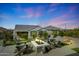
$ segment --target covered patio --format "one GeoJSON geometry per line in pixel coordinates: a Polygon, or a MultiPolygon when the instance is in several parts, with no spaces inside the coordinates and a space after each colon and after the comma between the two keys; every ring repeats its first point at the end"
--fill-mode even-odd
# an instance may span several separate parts
{"type": "Polygon", "coordinates": [[[27,37],[28,40],[33,40],[40,35],[41,36],[43,36],[41,38],[45,35],[46,38],[42,38],[45,39],[49,36],[47,35],[53,35],[54,31],[56,34],[59,34],[59,30],[62,30],[56,27],[50,26],[45,27],[41,27],[37,25],[17,25],[16,24],[15,29],[13,33],[13,37],[16,42],[19,42],[21,40],[20,36],[23,35],[23,32],[25,36],[26,34],[25,39],[27,37]],[[20,34],[20,35],[17,34],[21,33],[20,34]]]}
{"type": "Polygon", "coordinates": [[[32,40],[33,38],[32,32],[35,32],[36,36],[38,36],[38,29],[42,28],[40,26],[32,25],[17,25],[16,24],[15,29],[13,33],[13,37],[16,42],[18,42],[20,39],[20,35],[19,37],[18,33],[22,33],[20,34],[25,33],[28,35],[26,36],[28,40],[32,40]]]}

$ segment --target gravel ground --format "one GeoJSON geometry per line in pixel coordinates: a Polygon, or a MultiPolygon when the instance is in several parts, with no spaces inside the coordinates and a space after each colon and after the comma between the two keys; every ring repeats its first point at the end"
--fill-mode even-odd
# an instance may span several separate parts
{"type": "Polygon", "coordinates": [[[4,47],[0,46],[0,56],[13,56],[14,55],[15,47],[16,46],[8,46],[4,47]]]}

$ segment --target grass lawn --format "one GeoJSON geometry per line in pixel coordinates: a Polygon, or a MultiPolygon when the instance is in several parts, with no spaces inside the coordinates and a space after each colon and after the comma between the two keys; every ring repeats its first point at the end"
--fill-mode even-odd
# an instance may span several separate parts
{"type": "Polygon", "coordinates": [[[75,52],[79,53],[79,48],[73,48],[72,50],[77,51],[75,52]]]}

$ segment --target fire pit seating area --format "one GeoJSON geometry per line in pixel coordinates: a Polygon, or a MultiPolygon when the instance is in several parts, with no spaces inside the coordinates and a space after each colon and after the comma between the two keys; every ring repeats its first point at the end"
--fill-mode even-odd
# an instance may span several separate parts
{"type": "MultiPolygon", "coordinates": [[[[44,27],[44,28],[37,25],[17,25],[16,24],[15,29],[13,32],[13,37],[16,43],[19,42],[20,42],[25,45],[24,43],[26,42],[26,43],[30,42],[30,45],[29,46],[33,48],[30,50],[34,50],[36,52],[45,52],[49,50],[51,50],[49,49],[55,45],[56,45],[58,44],[54,44],[57,42],[53,40],[53,38],[52,33],[53,35],[55,31],[57,35],[59,33],[59,29],[55,27],[50,26],[44,27]],[[52,39],[52,43],[51,41],[52,39]],[[38,39],[38,37],[39,37],[39,38],[38,39]]],[[[27,50],[28,52],[29,48],[25,48],[25,46],[23,46],[20,50],[22,52],[25,50],[27,50]]]]}

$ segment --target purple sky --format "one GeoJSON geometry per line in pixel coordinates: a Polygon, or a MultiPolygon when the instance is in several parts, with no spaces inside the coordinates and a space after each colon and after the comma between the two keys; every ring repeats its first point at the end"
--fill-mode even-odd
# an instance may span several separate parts
{"type": "Polygon", "coordinates": [[[33,3],[29,4],[31,3],[24,3],[26,4],[21,3],[9,4],[8,3],[4,4],[6,3],[2,4],[0,2],[0,25],[1,27],[10,28],[14,28],[16,24],[29,25],[33,25],[48,26],[50,25],[64,28],[66,27],[67,28],[72,28],[79,27],[79,4],[76,3],[68,4],[69,3],[65,4],[67,3],[63,4],[65,3],[60,4],[56,3],[58,4],[54,3],[55,4],[51,3],[47,4],[49,3],[42,3],[44,4],[40,3],[39,4],[33,3]]]}

